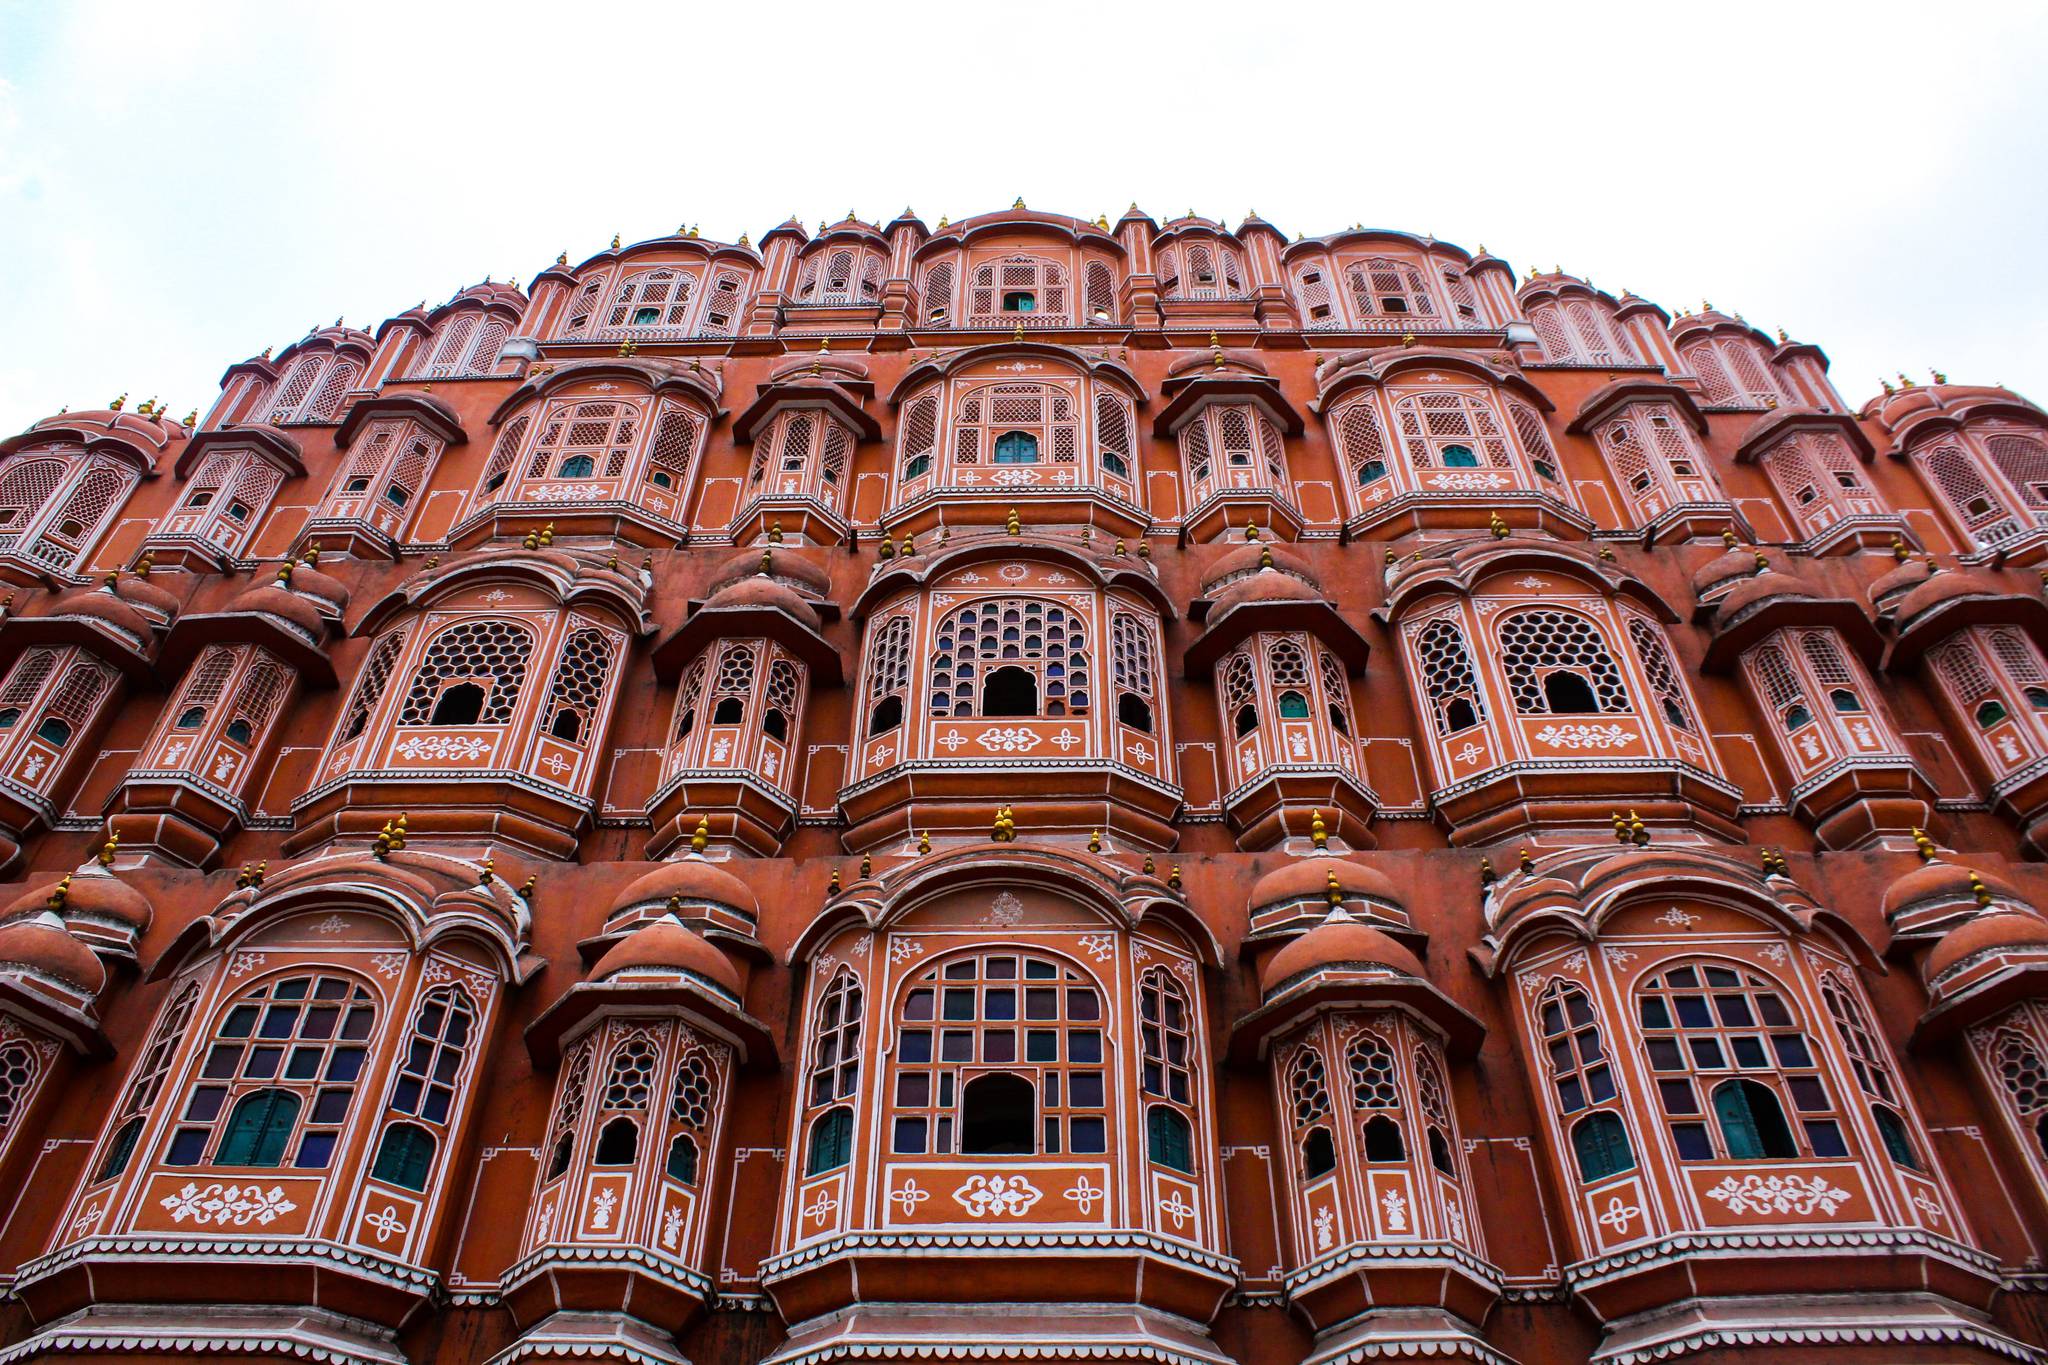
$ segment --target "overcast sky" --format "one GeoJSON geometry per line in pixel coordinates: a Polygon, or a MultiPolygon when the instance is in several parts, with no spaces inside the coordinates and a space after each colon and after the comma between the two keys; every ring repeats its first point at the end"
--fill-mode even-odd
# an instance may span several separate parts
{"type": "Polygon", "coordinates": [[[2048,4],[1621,4],[1610,8],[1359,3],[1086,5],[654,4],[346,4],[76,3],[0,0],[0,434],[59,409],[158,395],[178,413],[210,403],[225,365],[337,317],[365,325],[490,275],[527,280],[565,248],[573,259],[691,222],[718,239],[760,234],[783,217],[963,216],[1010,204],[1114,218],[1133,200],[1160,218],[1191,209],[1234,222],[1252,207],[1292,236],[1364,221],[1487,246],[1517,268],[1557,265],[1676,307],[1714,304],[1823,346],[1851,403],[1875,391],[1878,374],[1940,366],[1959,382],[2004,382],[2048,404],[2048,4]]]}

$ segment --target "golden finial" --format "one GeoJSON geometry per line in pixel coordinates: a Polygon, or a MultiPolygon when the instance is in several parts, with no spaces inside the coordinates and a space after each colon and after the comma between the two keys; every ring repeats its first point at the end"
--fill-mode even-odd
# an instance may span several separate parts
{"type": "Polygon", "coordinates": [[[1013,210],[1020,210],[1026,207],[1024,199],[1020,194],[1016,198],[1013,204],[1013,210]]]}
{"type": "Polygon", "coordinates": [[[1113,554],[1119,557],[1125,556],[1127,552],[1126,544],[1124,540],[1120,538],[1114,543],[1113,554]]]}
{"type": "Polygon", "coordinates": [[[1910,832],[1917,851],[1923,862],[1936,861],[1938,849],[1925,830],[1915,826],[1910,832]]]}
{"type": "Polygon", "coordinates": [[[1488,527],[1492,536],[1497,539],[1506,538],[1510,533],[1510,528],[1496,511],[1490,512],[1488,527]]]}
{"type": "Polygon", "coordinates": [[[538,533],[530,531],[522,540],[522,547],[529,551],[537,550],[539,546],[538,533]]]}
{"type": "Polygon", "coordinates": [[[73,875],[67,873],[52,889],[46,901],[47,909],[59,913],[64,909],[73,875]]]}
{"type": "Polygon", "coordinates": [[[567,267],[567,259],[566,248],[557,254],[559,255],[555,264],[560,267],[567,267]]]}
{"type": "Polygon", "coordinates": [[[1518,857],[1518,866],[1520,871],[1525,874],[1533,872],[1534,865],[1531,851],[1527,845],[1523,845],[1519,850],[1518,857]]]}
{"type": "Polygon", "coordinates": [[[1891,550],[1894,560],[1903,564],[1909,557],[1909,547],[1902,537],[1895,534],[1891,539],[1891,550]]]}
{"type": "Polygon", "coordinates": [[[189,428],[196,427],[199,415],[195,407],[188,412],[183,424],[189,428]]]}
{"type": "Polygon", "coordinates": [[[998,808],[992,825],[991,838],[993,842],[1015,842],[1015,822],[1011,807],[1007,804],[998,808]]]}
{"type": "Polygon", "coordinates": [[[551,546],[555,537],[555,530],[553,522],[549,521],[542,527],[538,537],[540,548],[546,548],[551,546]]]}
{"type": "Polygon", "coordinates": [[[682,898],[678,892],[670,895],[665,903],[664,909],[669,914],[681,919],[681,913],[684,909],[682,898]]]}
{"type": "Polygon", "coordinates": [[[490,886],[494,879],[494,860],[491,851],[487,849],[479,866],[479,879],[478,884],[481,888],[490,886]]]}
{"type": "Polygon", "coordinates": [[[1110,231],[1110,225],[1105,214],[1098,214],[1098,218],[1095,221],[1095,226],[1100,230],[1106,232],[1110,231]]]}
{"type": "Polygon", "coordinates": [[[1482,856],[1480,867],[1480,880],[1483,888],[1492,886],[1497,880],[1498,875],[1493,866],[1489,857],[1482,856]]]}
{"type": "Polygon", "coordinates": [[[620,234],[615,233],[611,241],[610,248],[615,251],[621,248],[621,239],[620,234]]]}
{"type": "Polygon", "coordinates": [[[1311,831],[1311,838],[1314,847],[1319,850],[1327,849],[1328,843],[1328,833],[1321,809],[1312,812],[1311,831]]]}
{"type": "Polygon", "coordinates": [[[828,895],[837,896],[841,891],[840,871],[835,867],[831,871],[828,886],[828,895]]]}
{"type": "Polygon", "coordinates": [[[128,395],[125,391],[108,404],[108,410],[117,412],[123,410],[128,395]]]}
{"type": "Polygon", "coordinates": [[[1711,302],[1703,298],[1701,305],[1701,312],[1709,312],[1714,311],[1711,302]]]}
{"type": "Polygon", "coordinates": [[[520,887],[518,893],[521,899],[530,906],[534,903],[537,887],[537,874],[531,874],[520,887]]]}
{"type": "Polygon", "coordinates": [[[1629,813],[1629,829],[1632,843],[1638,846],[1647,846],[1650,841],[1648,829],[1635,810],[1631,809],[1629,813]]]}
{"type": "Polygon", "coordinates": [[[1756,573],[1761,574],[1769,570],[1769,562],[1765,554],[1760,549],[1754,556],[1756,573]]]}
{"type": "Polygon", "coordinates": [[[878,559],[886,561],[895,558],[895,544],[884,531],[880,538],[877,550],[878,559]]]}
{"type": "Polygon", "coordinates": [[[1020,321],[1015,324],[1013,331],[1013,341],[1020,342],[1026,340],[1024,324],[1020,321]]]}
{"type": "Polygon", "coordinates": [[[1780,344],[1789,343],[1789,337],[1784,327],[1780,326],[1777,330],[1777,336],[1780,344]]]}
{"type": "Polygon", "coordinates": [[[252,865],[245,862],[237,874],[235,885],[237,889],[245,889],[252,885],[252,865]]]}
{"type": "Polygon", "coordinates": [[[1947,375],[1938,368],[1930,367],[1930,374],[1934,382],[1939,385],[1946,385],[1948,381],[1947,375]]]}
{"type": "Polygon", "coordinates": [[[281,563],[276,573],[276,584],[281,587],[288,587],[296,566],[294,561],[287,559],[281,563]]]}
{"type": "Polygon", "coordinates": [[[1247,510],[1244,531],[1244,539],[1249,542],[1257,542],[1259,538],[1258,528],[1252,520],[1249,510],[1247,510]]]}
{"type": "Polygon", "coordinates": [[[1398,556],[1395,550],[1391,548],[1387,548],[1384,552],[1383,557],[1383,562],[1385,566],[1391,568],[1398,562],[1398,556]]]}
{"type": "Polygon", "coordinates": [[[708,817],[701,817],[692,833],[689,842],[692,853],[702,855],[708,847],[709,841],[708,817]]]}
{"type": "Polygon", "coordinates": [[[109,828],[107,837],[97,855],[97,861],[103,867],[111,867],[115,860],[121,840],[118,831],[109,828]]]}
{"type": "Polygon", "coordinates": [[[1969,873],[1968,882],[1976,904],[1979,908],[1987,908],[1991,905],[1993,897],[1991,891],[1974,870],[1969,873]]]}
{"type": "Polygon", "coordinates": [[[1148,540],[1140,538],[1137,550],[1138,558],[1149,560],[1151,553],[1148,540]]]}
{"type": "Polygon", "coordinates": [[[859,867],[859,873],[862,880],[868,880],[872,875],[872,865],[870,855],[863,853],[859,867]]]}
{"type": "Polygon", "coordinates": [[[748,234],[744,231],[739,238],[737,244],[741,249],[750,249],[750,243],[748,234]]]}
{"type": "Polygon", "coordinates": [[[1902,371],[1897,374],[1902,389],[1911,389],[1916,387],[1915,382],[1904,372],[1902,371]]]}
{"type": "Polygon", "coordinates": [[[433,555],[428,557],[424,563],[424,567],[430,570],[438,567],[441,557],[438,555],[433,555]]]}
{"type": "Polygon", "coordinates": [[[1088,851],[1093,854],[1100,854],[1102,850],[1102,839],[1100,830],[1091,831],[1088,846],[1088,851]]]}
{"type": "Polygon", "coordinates": [[[783,541],[783,529],[779,517],[772,518],[769,524],[767,537],[769,545],[780,545],[783,541]]]}
{"type": "Polygon", "coordinates": [[[1611,820],[1614,836],[1617,842],[1625,844],[1630,843],[1630,836],[1627,817],[1617,810],[1611,813],[1611,820]]]}
{"type": "Polygon", "coordinates": [[[373,856],[380,861],[386,860],[396,838],[393,823],[387,820],[375,837],[372,850],[373,856]]]}
{"type": "Polygon", "coordinates": [[[1417,343],[1417,338],[1415,333],[1411,331],[1404,331],[1401,340],[1402,347],[1414,347],[1417,343]]]}
{"type": "Polygon", "coordinates": [[[942,214],[938,222],[936,231],[945,231],[949,225],[949,219],[947,215],[942,214]]]}
{"type": "Polygon", "coordinates": [[[1336,873],[1333,868],[1326,872],[1326,885],[1325,894],[1327,903],[1333,907],[1341,904],[1343,899],[1343,893],[1336,873]]]}
{"type": "Polygon", "coordinates": [[[1881,376],[1880,382],[1883,392],[1887,395],[1892,395],[1895,391],[1893,385],[1886,379],[1881,376]]]}
{"type": "Polygon", "coordinates": [[[687,236],[691,239],[697,239],[700,235],[699,230],[697,225],[693,223],[690,227],[687,236]]]}
{"type": "Polygon", "coordinates": [[[1006,513],[1005,526],[1008,534],[1012,536],[1019,536],[1021,532],[1021,522],[1018,510],[1015,506],[1011,506],[1006,513]]]}
{"type": "Polygon", "coordinates": [[[136,407],[137,414],[146,416],[154,413],[154,398],[145,400],[136,407]]]}
{"type": "Polygon", "coordinates": [[[1180,866],[1176,864],[1170,868],[1167,883],[1169,889],[1178,891],[1183,887],[1180,866]]]}
{"type": "Polygon", "coordinates": [[[637,350],[637,343],[629,336],[621,341],[617,353],[618,357],[627,358],[633,356],[637,350]]]}
{"type": "Polygon", "coordinates": [[[616,551],[607,555],[606,566],[609,571],[616,572],[619,570],[619,561],[616,551]]]}
{"type": "Polygon", "coordinates": [[[1155,863],[1152,855],[1147,854],[1143,861],[1143,874],[1148,875],[1155,875],[1155,863]]]}
{"type": "Polygon", "coordinates": [[[1616,561],[1617,557],[1614,551],[1610,546],[1602,545],[1597,552],[1600,559],[1608,562],[1612,562],[1616,561]]]}
{"type": "Polygon", "coordinates": [[[931,841],[928,831],[922,831],[919,836],[917,850],[920,855],[930,854],[931,849],[931,841]]]}
{"type": "Polygon", "coordinates": [[[1261,571],[1275,568],[1275,563],[1270,546],[1261,545],[1260,560],[1261,571]]]}
{"type": "Polygon", "coordinates": [[[899,556],[908,557],[915,553],[913,534],[906,532],[899,547],[899,556]]]}

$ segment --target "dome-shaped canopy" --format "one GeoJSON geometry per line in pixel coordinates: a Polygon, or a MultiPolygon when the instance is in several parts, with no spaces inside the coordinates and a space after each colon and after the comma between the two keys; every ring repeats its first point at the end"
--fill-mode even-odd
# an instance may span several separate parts
{"type": "Polygon", "coordinates": [[[1902,916],[1919,907],[1977,903],[1979,887],[1990,899],[2023,906],[2030,903],[2010,882],[1995,873],[1987,874],[1966,865],[1932,858],[1890,883],[1882,899],[1882,909],[1888,923],[1897,924],[1902,916]]]}
{"type": "Polygon", "coordinates": [[[66,929],[55,912],[46,910],[36,915],[17,919],[0,926],[0,971],[16,969],[39,984],[51,984],[84,994],[88,998],[96,997],[106,983],[105,969],[95,954],[66,929]]]}
{"type": "Polygon", "coordinates": [[[1929,953],[1923,968],[1926,981],[1931,985],[1957,967],[1983,954],[2003,950],[2023,950],[2048,953],[2048,918],[2012,910],[1976,915],[1948,932],[1929,953]]]}
{"type": "Polygon", "coordinates": [[[1260,971],[1261,997],[1269,999],[1287,986],[1320,971],[1340,968],[1352,971],[1375,968],[1426,981],[1427,972],[1416,955],[1385,932],[1357,920],[1339,907],[1318,927],[1282,946],[1266,963],[1260,971]]]}
{"type": "Polygon", "coordinates": [[[227,609],[229,613],[256,613],[279,619],[317,641],[325,630],[325,622],[318,609],[311,601],[273,582],[265,582],[246,590],[230,602],[227,609]]]}
{"type": "Polygon", "coordinates": [[[1691,582],[1696,597],[1703,597],[1737,580],[1756,575],[1758,571],[1758,551],[1744,547],[1730,546],[1723,553],[1708,561],[1693,574],[1691,582]]]}
{"type": "Polygon", "coordinates": [[[149,616],[118,594],[112,586],[100,586],[70,592],[58,598],[44,614],[51,617],[86,618],[110,627],[134,644],[143,644],[152,638],[153,622],[149,616]]]}
{"type": "Polygon", "coordinates": [[[1768,570],[1738,581],[1720,600],[1718,608],[1721,619],[1727,621],[1749,608],[1763,602],[1780,598],[1810,598],[1815,596],[1813,590],[1796,578],[1773,570],[1768,570]]]}
{"type": "Polygon", "coordinates": [[[1239,544],[1215,560],[1204,576],[1202,592],[1206,596],[1214,596],[1232,584],[1262,572],[1268,567],[1282,575],[1295,577],[1313,588],[1320,588],[1319,579],[1300,556],[1281,546],[1256,542],[1239,544]]]}
{"type": "Polygon", "coordinates": [[[784,547],[772,546],[759,550],[745,550],[724,559],[710,577],[709,590],[713,593],[740,580],[759,577],[794,587],[797,591],[820,597],[830,596],[831,584],[829,572],[809,558],[784,547]]]}
{"type": "Polygon", "coordinates": [[[180,600],[177,595],[151,582],[145,572],[148,566],[146,560],[135,573],[115,574],[108,583],[113,593],[149,615],[166,620],[175,615],[179,608],[180,600]]]}
{"type": "Polygon", "coordinates": [[[1275,568],[1239,578],[1221,590],[1215,597],[1212,611],[1219,613],[1223,610],[1240,604],[1259,602],[1319,602],[1325,599],[1320,588],[1290,573],[1281,572],[1275,568]]]}
{"type": "Polygon", "coordinates": [[[712,987],[737,1005],[743,988],[738,971],[724,954],[670,913],[642,925],[613,945],[591,970],[591,981],[601,983],[624,979],[660,980],[687,977],[712,987]]]}
{"type": "Polygon", "coordinates": [[[143,894],[118,877],[95,866],[64,879],[62,883],[29,890],[0,911],[0,925],[53,908],[50,901],[59,884],[64,889],[60,914],[68,921],[74,919],[95,920],[116,926],[136,936],[147,930],[153,919],[153,909],[143,894]]]}
{"type": "Polygon", "coordinates": [[[1293,859],[1255,881],[1250,897],[1250,909],[1254,914],[1268,907],[1306,899],[1326,900],[1333,882],[1343,900],[1363,899],[1405,913],[1405,906],[1392,880],[1374,869],[1340,857],[1326,856],[1293,859]]]}
{"type": "Polygon", "coordinates": [[[1897,616],[1903,627],[1932,609],[1946,603],[1969,597],[1999,597],[2012,595],[2012,589],[1988,574],[1965,570],[1930,575],[1926,580],[1905,595],[1898,605],[1897,616]]]}
{"type": "Polygon", "coordinates": [[[683,908],[710,906],[738,912],[752,921],[759,921],[760,905],[752,890],[739,878],[701,856],[689,856],[663,864],[627,885],[613,901],[607,922],[639,907],[676,904],[683,908]]]}
{"type": "Polygon", "coordinates": [[[756,576],[739,579],[719,589],[705,602],[700,610],[722,610],[742,608],[762,608],[780,611],[814,631],[822,625],[817,611],[792,588],[770,577],[756,576]]]}

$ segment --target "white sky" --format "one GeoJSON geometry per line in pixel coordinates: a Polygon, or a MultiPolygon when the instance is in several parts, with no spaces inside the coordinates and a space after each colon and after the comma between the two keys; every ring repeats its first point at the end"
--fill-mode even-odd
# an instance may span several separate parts
{"type": "Polygon", "coordinates": [[[250,3],[0,0],[0,434],[57,410],[158,395],[178,413],[210,403],[226,364],[342,316],[365,325],[483,277],[530,279],[546,263],[697,222],[707,237],[758,236],[782,217],[892,216],[909,203],[930,223],[1010,204],[1115,218],[1132,199],[1159,218],[1191,209],[1234,222],[1251,206],[1292,236],[1364,221],[1487,246],[1517,268],[1558,265],[1674,307],[1713,303],[1824,346],[1852,404],[1874,392],[1878,374],[1940,366],[1959,382],[2004,382],[2048,404],[2048,5],[1808,3],[1578,6],[1323,3],[1204,5],[661,3],[642,6],[250,3]]]}

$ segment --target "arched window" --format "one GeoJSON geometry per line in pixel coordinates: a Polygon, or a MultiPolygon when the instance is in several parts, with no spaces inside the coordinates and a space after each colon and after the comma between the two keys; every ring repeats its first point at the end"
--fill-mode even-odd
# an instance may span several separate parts
{"type": "Polygon", "coordinates": [[[1347,279],[1354,307],[1359,317],[1412,315],[1431,317],[1437,311],[1421,271],[1410,263],[1381,258],[1374,258],[1348,266],[1347,279]]]}
{"type": "Polygon", "coordinates": [[[644,1033],[634,1033],[617,1044],[609,1060],[605,1084],[598,1105],[598,1134],[592,1161],[601,1166],[631,1165],[637,1160],[642,1119],[647,1112],[655,1084],[655,1071],[659,1050],[655,1040],[644,1033]]]}
{"type": "Polygon", "coordinates": [[[1416,636],[1416,651],[1422,666],[1424,689],[1434,712],[1438,735],[1445,736],[1458,733],[1482,722],[1485,712],[1478,693],[1475,674],[1463,632],[1457,623],[1449,618],[1438,618],[1427,623],[1416,636]]]}
{"type": "Polygon", "coordinates": [[[146,1116],[152,1111],[188,1025],[199,994],[197,983],[188,984],[177,993],[160,1017],[124,1091],[117,1121],[94,1179],[99,1182],[114,1179],[125,1171],[138,1141],[146,1116]]]}
{"type": "Polygon", "coordinates": [[[871,737],[892,731],[902,724],[904,713],[904,697],[909,687],[911,622],[907,616],[895,616],[881,623],[871,634],[866,684],[869,713],[866,734],[871,737]]]}
{"type": "Polygon", "coordinates": [[[628,1166],[634,1164],[638,1157],[639,1125],[633,1118],[622,1115],[606,1121],[600,1129],[592,1160],[596,1166],[628,1166]]]}
{"type": "Polygon", "coordinates": [[[979,600],[955,611],[941,623],[934,642],[930,707],[934,716],[970,717],[987,714],[1064,716],[1087,714],[1090,697],[1089,661],[1083,623],[1063,606],[1032,597],[979,600]],[[1027,674],[1033,684],[1032,711],[987,712],[990,700],[1022,705],[1023,688],[1013,675],[1027,674]],[[1008,679],[999,692],[995,687],[998,675],[1008,679]]]}
{"type": "Polygon", "coordinates": [[[1235,736],[1242,738],[1256,731],[1259,723],[1256,701],[1256,683],[1253,665],[1249,654],[1241,652],[1231,655],[1225,667],[1222,692],[1225,711],[1231,718],[1235,736]]]}
{"type": "Polygon", "coordinates": [[[615,290],[606,325],[612,329],[675,329],[685,326],[691,296],[698,279],[697,273],[667,268],[633,273],[624,277],[615,290]]]}
{"type": "Polygon", "coordinates": [[[717,1087],[713,1064],[702,1047],[692,1047],[679,1060],[672,1087],[670,1107],[670,1142],[664,1162],[664,1171],[669,1177],[687,1185],[696,1185],[700,1145],[708,1141],[717,1087]]]}
{"type": "Polygon", "coordinates": [[[1036,675],[1025,669],[1008,665],[991,670],[984,681],[980,713],[986,717],[1036,717],[1039,713],[1036,675]]]}
{"type": "Polygon", "coordinates": [[[953,465],[974,468],[987,464],[1034,464],[1044,460],[1066,471],[1079,465],[1082,445],[1075,386],[1021,381],[1002,381],[973,385],[959,394],[951,427],[953,465]]]}
{"type": "Polygon", "coordinates": [[[928,325],[942,326],[949,325],[953,306],[954,266],[949,262],[939,262],[926,271],[920,291],[920,300],[923,311],[923,321],[928,325]]]}
{"type": "Polygon", "coordinates": [[[584,1044],[577,1049],[564,1069],[560,1094],[553,1123],[549,1157],[544,1180],[553,1180],[566,1173],[573,1155],[577,1126],[588,1098],[590,1078],[597,1044],[593,1041],[584,1044]]]}
{"type": "Polygon", "coordinates": [[[1875,1123],[1891,1160],[1912,1169],[1920,1169],[1920,1161],[1899,1108],[1901,1099],[1886,1050],[1871,1023],[1855,988],[1835,972],[1825,973],[1821,983],[1822,998],[1850,1060],[1857,1084],[1870,1104],[1875,1123]]]}
{"type": "Polygon", "coordinates": [[[1124,725],[1148,733],[1153,730],[1154,678],[1154,650],[1152,636],[1138,616],[1129,612],[1116,612],[1111,617],[1112,682],[1118,696],[1118,719],[1124,725]]]}
{"type": "Polygon", "coordinates": [[[1190,1123],[1184,1115],[1167,1105],[1155,1104],[1148,1107],[1146,1114],[1148,1160],[1189,1175],[1194,1173],[1192,1130],[1190,1123]]]}
{"type": "Polygon", "coordinates": [[[396,721],[401,726],[464,724],[502,725],[508,722],[517,703],[534,642],[531,632],[516,623],[498,620],[468,621],[443,631],[427,647],[396,721]],[[463,694],[455,700],[443,702],[452,693],[463,694]],[[465,719],[443,719],[444,714],[465,719]]]}
{"type": "Polygon", "coordinates": [[[1146,972],[1139,989],[1139,1009],[1141,1044],[1141,1090],[1148,1095],[1166,1098],[1179,1105],[1192,1105],[1192,1022],[1186,995],[1163,967],[1146,972]]]}
{"type": "Polygon", "coordinates": [[[970,1151],[969,1141],[999,1143],[1005,1153],[1100,1154],[1109,1150],[1103,998],[1091,980],[1063,959],[998,949],[947,958],[914,977],[900,1004],[892,1084],[890,1151],[905,1155],[970,1151]],[[962,1086],[961,1071],[1016,1064],[1032,1067],[1040,1079],[1035,1097],[1031,1083],[1012,1071],[991,1071],[962,1086]],[[954,1133],[956,1102],[963,1127],[954,1133]]]}
{"type": "Polygon", "coordinates": [[[929,473],[938,444],[939,435],[938,426],[939,401],[936,394],[927,394],[913,400],[905,409],[900,426],[900,476],[906,480],[921,477],[929,473]]]}
{"type": "Polygon", "coordinates": [[[1551,1082],[1562,1114],[1569,1116],[1587,1108],[1612,1102],[1617,1096],[1616,1082],[1590,999],[1582,987],[1555,981],[1542,995],[1538,1011],[1541,1035],[1549,1066],[1551,1082]]]}
{"type": "Polygon", "coordinates": [[[1387,444],[1372,399],[1365,398],[1345,406],[1333,419],[1340,449],[1357,485],[1368,486],[1387,476],[1388,470],[1387,444]]]}
{"type": "Polygon", "coordinates": [[[492,454],[479,481],[476,499],[478,503],[487,502],[507,481],[523,444],[526,432],[531,422],[531,414],[521,414],[503,428],[494,444],[492,454]]]}
{"type": "Polygon", "coordinates": [[[1287,1103],[1296,1132],[1301,1161],[1300,1179],[1313,1180],[1335,1169],[1334,1140],[1326,1123],[1330,1110],[1326,1071],[1320,1051],[1312,1046],[1303,1046],[1289,1067],[1287,1103]]]}
{"type": "Polygon", "coordinates": [[[1336,735],[1348,738],[1353,734],[1350,690],[1341,665],[1329,652],[1318,650],[1318,662],[1331,726],[1336,735]]]}
{"type": "Polygon", "coordinates": [[[427,992],[416,1010],[407,1047],[395,1075],[388,1107],[391,1113],[417,1118],[438,1126],[447,1124],[476,1018],[476,1009],[466,992],[452,987],[427,992]]]}
{"type": "Polygon", "coordinates": [[[1398,1117],[1402,1104],[1394,1051],[1384,1038],[1368,1030],[1359,1034],[1348,1047],[1345,1059],[1352,1078],[1351,1092],[1354,1111],[1366,1116],[1359,1130],[1364,1158],[1370,1162],[1403,1161],[1407,1155],[1398,1117]]]}
{"type": "Polygon", "coordinates": [[[850,970],[841,969],[819,1000],[812,1040],[812,1059],[807,1104],[814,1106],[852,1097],[858,1083],[863,994],[861,985],[850,970]]]}
{"type": "Polygon", "coordinates": [[[385,1131],[377,1152],[371,1173],[373,1178],[412,1190],[424,1190],[432,1164],[436,1146],[434,1137],[425,1128],[409,1123],[392,1123],[385,1131]]]}
{"type": "Polygon", "coordinates": [[[1520,714],[1573,713],[1608,713],[1631,709],[1622,676],[1597,626],[1586,617],[1564,611],[1539,609],[1517,612],[1504,618],[1498,627],[1504,669],[1516,709],[1520,714]]]}
{"type": "Polygon", "coordinates": [[[1441,1068],[1432,1052],[1418,1045],[1413,1052],[1418,1090],[1421,1100],[1427,1145],[1432,1166],[1440,1173],[1455,1180],[1459,1172],[1450,1146],[1455,1129],[1450,1111],[1448,1095],[1441,1068]]]}
{"type": "Polygon", "coordinates": [[[1039,450],[1037,437],[1029,433],[1012,431],[999,435],[995,440],[994,462],[998,464],[1036,464],[1039,459],[1039,450]]]}
{"type": "Polygon", "coordinates": [[[998,261],[985,262],[973,270],[969,287],[970,323],[1002,326],[1019,315],[1043,316],[1050,323],[1070,322],[1071,299],[1066,268],[1054,260],[1016,254],[998,261]]]}
{"type": "Polygon", "coordinates": [[[549,734],[573,742],[595,737],[591,729],[602,699],[615,655],[614,644],[602,632],[592,627],[572,632],[562,649],[545,707],[549,734]]]}
{"type": "Polygon", "coordinates": [[[367,988],[347,977],[324,973],[286,976],[266,981],[237,996],[218,1017],[192,1086],[185,1097],[164,1160],[169,1165],[276,1166],[286,1161],[300,1169],[327,1169],[348,1117],[373,1032],[375,1007],[367,988]]]}
{"type": "Polygon", "coordinates": [[[1849,1152],[1818,1057],[1794,1014],[1785,992],[1755,971],[1739,965],[1689,962],[1647,977],[1637,989],[1638,1019],[1650,1068],[1655,1072],[1658,1098],[1680,1160],[1841,1157],[1849,1152]],[[1711,1129],[1700,1091],[1711,1087],[1711,1129]],[[1797,1131],[1786,1117],[1788,1110],[1798,1116],[1797,1131]]]}

